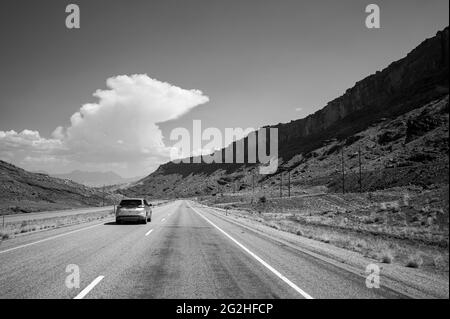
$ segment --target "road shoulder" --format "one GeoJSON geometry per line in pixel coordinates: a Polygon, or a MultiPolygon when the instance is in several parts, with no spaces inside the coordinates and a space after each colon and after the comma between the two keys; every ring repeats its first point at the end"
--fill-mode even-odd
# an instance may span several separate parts
{"type": "Polygon", "coordinates": [[[381,284],[386,287],[413,298],[449,298],[449,283],[448,278],[442,276],[430,274],[420,270],[407,268],[396,265],[382,264],[375,260],[362,256],[357,253],[340,248],[324,243],[272,228],[247,218],[234,216],[223,209],[195,203],[199,207],[206,209],[212,214],[222,219],[235,224],[239,226],[298,250],[313,257],[329,263],[348,271],[354,273],[363,277],[367,277],[366,268],[369,264],[375,264],[379,266],[381,274],[381,284]]]}

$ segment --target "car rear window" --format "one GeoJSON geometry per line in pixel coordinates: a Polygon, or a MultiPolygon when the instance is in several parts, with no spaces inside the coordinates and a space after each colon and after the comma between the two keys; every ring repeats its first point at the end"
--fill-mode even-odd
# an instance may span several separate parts
{"type": "Polygon", "coordinates": [[[119,205],[121,206],[128,207],[136,207],[142,205],[142,200],[122,200],[119,205]]]}

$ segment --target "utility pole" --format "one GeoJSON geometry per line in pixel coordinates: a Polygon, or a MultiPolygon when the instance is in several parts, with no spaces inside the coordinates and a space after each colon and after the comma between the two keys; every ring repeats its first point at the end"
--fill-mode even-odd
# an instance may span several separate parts
{"type": "Polygon", "coordinates": [[[291,177],[290,175],[291,173],[292,172],[288,171],[288,196],[290,199],[291,195],[291,183],[290,185],[291,181],[291,177]]]}
{"type": "Polygon", "coordinates": [[[283,178],[283,174],[284,173],[280,172],[280,198],[282,198],[282,192],[283,178]]]}
{"type": "Polygon", "coordinates": [[[254,196],[255,190],[255,175],[253,172],[252,177],[252,190],[254,196]]]}
{"type": "Polygon", "coordinates": [[[342,172],[342,189],[343,195],[345,192],[345,168],[344,164],[345,166],[344,159],[344,147],[342,147],[341,152],[341,156],[342,172]]]}
{"type": "Polygon", "coordinates": [[[105,185],[103,185],[102,188],[102,207],[104,207],[105,201],[105,185]]]}
{"type": "Polygon", "coordinates": [[[359,190],[361,194],[362,192],[362,175],[361,158],[361,147],[359,144],[358,149],[358,153],[359,169],[359,190]]]}

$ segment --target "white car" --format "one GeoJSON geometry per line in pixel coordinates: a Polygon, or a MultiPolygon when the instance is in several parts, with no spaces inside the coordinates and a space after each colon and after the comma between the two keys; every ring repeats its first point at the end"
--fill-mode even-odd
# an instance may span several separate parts
{"type": "Polygon", "coordinates": [[[152,217],[152,211],[151,207],[152,205],[147,202],[146,199],[140,198],[130,198],[128,199],[123,199],[117,207],[115,215],[116,215],[116,224],[120,224],[120,223],[128,221],[132,221],[136,222],[137,221],[145,224],[151,221],[152,217]]]}

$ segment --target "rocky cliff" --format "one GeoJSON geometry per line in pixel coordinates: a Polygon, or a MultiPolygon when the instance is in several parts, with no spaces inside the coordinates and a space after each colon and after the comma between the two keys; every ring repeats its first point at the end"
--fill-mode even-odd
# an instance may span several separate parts
{"type": "Polygon", "coordinates": [[[286,124],[277,125],[279,132],[279,143],[285,160],[296,154],[309,151],[317,147],[324,138],[344,138],[361,130],[382,118],[398,116],[448,93],[449,53],[449,29],[448,27],[432,38],[426,40],[404,58],[393,63],[385,69],[360,81],[352,88],[346,91],[345,94],[330,102],[324,108],[305,118],[286,124]],[[311,141],[311,136],[317,142],[311,141]],[[303,147],[297,144],[304,143],[303,147]]]}

